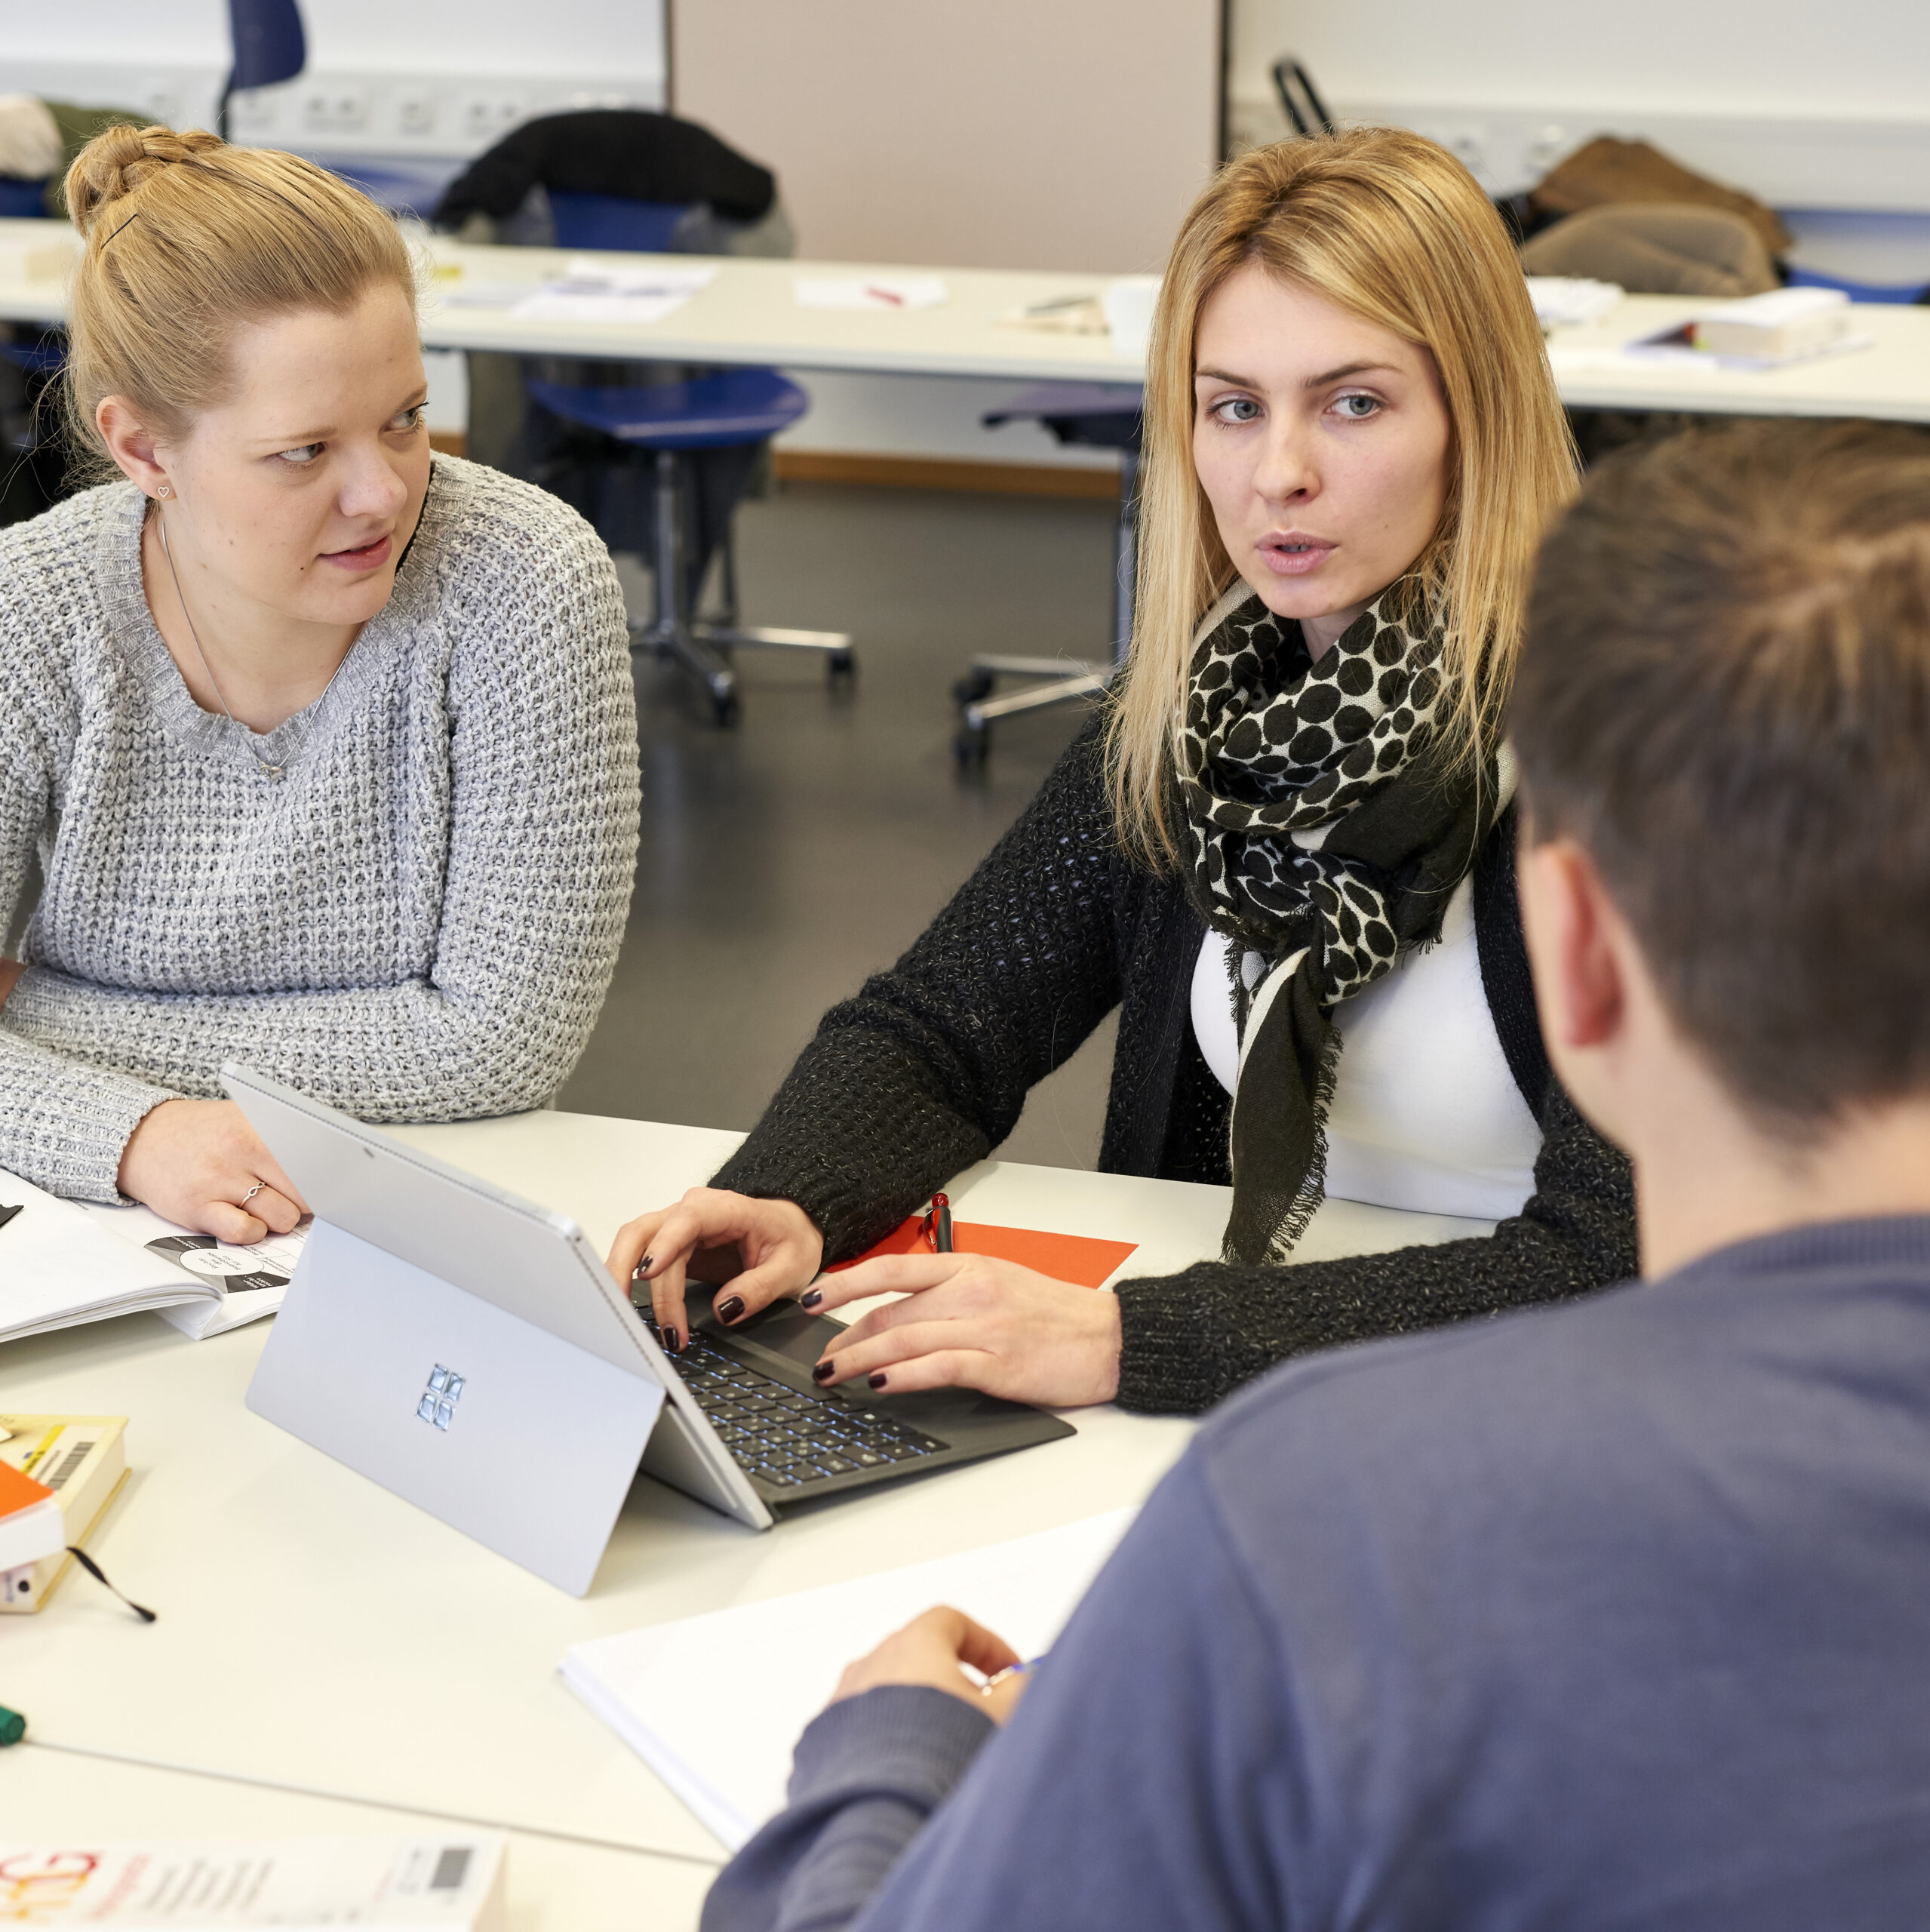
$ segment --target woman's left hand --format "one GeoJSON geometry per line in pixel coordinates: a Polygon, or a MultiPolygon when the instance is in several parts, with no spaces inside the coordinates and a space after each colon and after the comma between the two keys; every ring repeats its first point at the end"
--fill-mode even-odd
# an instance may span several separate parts
{"type": "Polygon", "coordinates": [[[820,1277],[800,1305],[821,1312],[882,1293],[903,1293],[908,1298],[865,1314],[826,1351],[813,1374],[827,1386],[856,1380],[894,1393],[962,1385],[999,1397],[1050,1407],[1071,1407],[1110,1401],[1117,1392],[1121,1331],[1116,1296],[1058,1280],[1000,1259],[958,1253],[880,1257],[848,1270],[820,1277]]]}
{"type": "Polygon", "coordinates": [[[23,961],[10,958],[0,957],[0,1005],[3,1005],[14,986],[26,969],[23,961]]]}

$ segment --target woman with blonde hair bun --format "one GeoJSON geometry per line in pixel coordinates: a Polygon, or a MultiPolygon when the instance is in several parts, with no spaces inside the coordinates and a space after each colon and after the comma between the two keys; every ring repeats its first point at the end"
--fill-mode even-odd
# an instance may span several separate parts
{"type": "Polygon", "coordinates": [[[859,1251],[1011,1131],[1031,1087],[1067,1058],[1114,1005],[1121,1009],[1101,1168],[1233,1186],[1224,1259],[1098,1296],[1007,1263],[960,1254],[887,1257],[823,1281],[803,1297],[812,1308],[906,1291],[852,1325],[818,1365],[819,1380],[907,1391],[956,1383],[1031,1401],[1195,1411],[1291,1353],[1578,1293],[1636,1272],[1628,1168],[1579,1118],[1552,1076],[1540,1039],[1514,885],[1514,770],[1502,735],[1529,563],[1544,525],[1575,488],[1577,464],[1519,265],[1494,210],[1456,159],[1416,134],[1370,128],[1254,150],[1226,166],[1187,217],[1163,279],[1148,361],[1138,616],[1126,678],[1019,822],[905,958],[828,1015],[749,1139],[707,1189],[630,1223],[610,1260],[650,1280],[659,1325],[681,1336],[686,1268],[724,1282],[716,1312],[732,1321],[859,1251]],[[1311,1217],[1329,1195],[1451,1218],[1468,1238],[1386,1254],[1289,1265],[1311,1217]]]}
{"type": "Polygon", "coordinates": [[[390,217],[341,180],[289,154],[229,147],[210,134],[117,126],[85,148],[66,177],[66,202],[86,242],[72,288],[67,401],[73,440],[107,481],[0,537],[0,917],[15,931],[37,856],[40,894],[0,985],[0,1165],[57,1192],[103,1201],[132,1196],[179,1223],[238,1242],[293,1227],[304,1204],[220,1088],[220,1063],[238,1060],[368,1120],[448,1119],[530,1108],[554,1093],[583,1048],[614,967],[634,869],[638,799],[635,724],[622,605],[607,552],[580,518],[542,491],[429,450],[413,264],[390,217]]]}

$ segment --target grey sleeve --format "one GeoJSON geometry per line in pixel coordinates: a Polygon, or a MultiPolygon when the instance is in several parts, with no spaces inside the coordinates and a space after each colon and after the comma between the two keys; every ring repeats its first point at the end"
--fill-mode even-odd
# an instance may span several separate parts
{"type": "Polygon", "coordinates": [[[796,1749],[786,1810],[764,1827],[722,1872],[705,1901],[700,1932],[831,1932],[855,1919],[903,1850],[961,1777],[995,1728],[991,1718],[956,1697],[935,1688],[893,1685],[830,1706],[804,1731],[796,1749]]]}
{"type": "MultiPolygon", "coordinates": [[[[0,1166],[57,1195],[106,1202],[119,1199],[117,1177],[121,1151],[140,1119],[156,1104],[173,1097],[170,1091],[104,1067],[90,1067],[10,1032],[6,1020],[16,1011],[11,998],[0,1014],[0,1166]]],[[[57,720],[48,714],[46,699],[10,676],[0,683],[0,934],[11,934],[19,917],[38,839],[53,806],[57,720]]]]}
{"type": "MultiPolygon", "coordinates": [[[[471,629],[449,670],[450,841],[435,964],[426,977],[367,989],[223,995],[122,992],[35,968],[16,987],[6,1015],[32,1034],[142,1041],[147,1106],[169,1093],[211,1094],[222,1060],[238,1059],[361,1118],[377,1121],[477,1118],[539,1106],[558,1088],[585,1045],[613,971],[626,918],[638,844],[638,773],[635,703],[620,593],[606,555],[585,545],[585,567],[569,574],[564,596],[514,600],[471,629]]],[[[83,1170],[46,1184],[96,1199],[139,1115],[121,1106],[75,1124],[83,1170]]],[[[46,1100],[98,1089],[101,1076],[72,1060],[47,1054],[46,1100]]],[[[18,1097],[0,1103],[0,1148],[21,1150],[18,1097]]]]}

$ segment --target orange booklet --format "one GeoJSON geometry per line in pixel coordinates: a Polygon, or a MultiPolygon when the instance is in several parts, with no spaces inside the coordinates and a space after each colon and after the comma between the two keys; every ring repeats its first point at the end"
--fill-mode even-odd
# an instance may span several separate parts
{"type": "MultiPolygon", "coordinates": [[[[1094,1288],[1100,1287],[1136,1250],[1137,1244],[954,1220],[952,1229],[954,1251],[985,1255],[1010,1260],[1053,1278],[1094,1288]]],[[[864,1254],[825,1271],[834,1273],[882,1255],[910,1254],[922,1248],[923,1216],[908,1217],[864,1254]]]]}

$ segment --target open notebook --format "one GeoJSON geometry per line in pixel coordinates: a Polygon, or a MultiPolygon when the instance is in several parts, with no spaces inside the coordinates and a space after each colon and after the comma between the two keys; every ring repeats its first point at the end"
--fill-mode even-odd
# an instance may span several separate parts
{"type": "Polygon", "coordinates": [[[845,1666],[925,1609],[948,1602],[1003,1637],[1027,1659],[1046,1652],[1136,1513],[1128,1509],[983,1549],[804,1592],[577,1644],[567,1651],[560,1667],[571,1688],[636,1751],[709,1830],[734,1851],[782,1806],[796,1737],[828,1700],[845,1666]],[[754,1669],[729,1660],[757,1660],[754,1669]]]}
{"type": "Polygon", "coordinates": [[[138,1204],[106,1208],[60,1199],[8,1173],[0,1172],[0,1206],[20,1208],[0,1226],[0,1343],[32,1334],[152,1309],[195,1339],[217,1334],[278,1309],[306,1236],[306,1226],[250,1247],[233,1247],[179,1227],[138,1204]]]}

